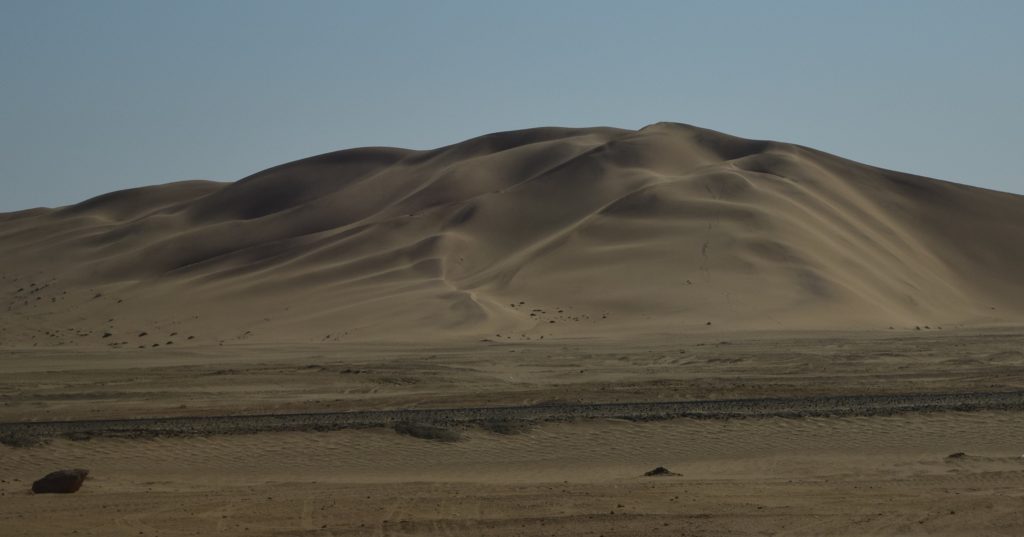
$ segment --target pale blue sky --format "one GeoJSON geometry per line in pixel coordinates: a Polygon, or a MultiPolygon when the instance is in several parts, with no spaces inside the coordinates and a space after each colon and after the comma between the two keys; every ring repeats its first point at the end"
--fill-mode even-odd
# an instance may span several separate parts
{"type": "Polygon", "coordinates": [[[1024,131],[1024,1],[721,1],[687,2],[514,1],[327,2],[313,1],[108,1],[0,0],[0,211],[67,204],[115,189],[194,178],[235,180],[272,165],[341,148],[369,145],[431,148],[493,131],[549,125],[639,127],[657,121],[681,121],[742,136],[796,142],[879,166],[1024,194],[1020,160],[1024,131]]]}

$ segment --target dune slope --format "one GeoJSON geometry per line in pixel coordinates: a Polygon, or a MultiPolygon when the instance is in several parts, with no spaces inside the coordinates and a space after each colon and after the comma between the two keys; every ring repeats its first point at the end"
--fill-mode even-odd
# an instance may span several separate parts
{"type": "Polygon", "coordinates": [[[608,336],[737,329],[876,329],[1019,323],[1024,310],[1024,197],[874,168],[796,145],[742,139],[682,124],[660,123],[639,130],[543,128],[492,134],[431,151],[360,147],[280,165],[233,183],[194,181],[110,193],[69,207],[0,214],[0,344],[145,346],[250,340],[303,342],[379,339],[480,338],[526,340],[564,336],[608,336]]]}

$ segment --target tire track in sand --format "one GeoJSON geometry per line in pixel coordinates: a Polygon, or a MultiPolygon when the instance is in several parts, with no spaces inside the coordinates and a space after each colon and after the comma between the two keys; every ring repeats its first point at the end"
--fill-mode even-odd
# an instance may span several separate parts
{"type": "Polygon", "coordinates": [[[101,420],[18,422],[0,423],[0,439],[25,435],[44,438],[61,436],[73,439],[96,437],[139,438],[241,434],[275,431],[326,431],[356,428],[388,427],[401,422],[426,423],[449,426],[469,426],[489,422],[556,422],[607,419],[650,421],[683,418],[719,420],[728,419],[780,417],[788,418],[872,416],[887,416],[904,413],[963,412],[997,410],[1024,411],[1024,391],[938,394],[871,395],[660,402],[565,404],[507,407],[479,407],[436,409],[409,409],[289,414],[233,415],[101,420]]]}

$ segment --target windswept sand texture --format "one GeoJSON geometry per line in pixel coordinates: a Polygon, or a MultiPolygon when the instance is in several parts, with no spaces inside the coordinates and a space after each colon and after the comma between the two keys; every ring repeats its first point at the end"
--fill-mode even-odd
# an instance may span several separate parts
{"type": "Polygon", "coordinates": [[[231,184],[195,181],[111,193],[73,206],[0,215],[0,535],[520,536],[1023,535],[1024,520],[1024,197],[881,170],[802,147],[737,138],[680,124],[657,124],[638,130],[545,128],[488,135],[437,150],[353,149],[285,164],[231,184]],[[32,495],[32,481],[58,468],[89,468],[83,488],[73,495],[32,495]],[[644,476],[662,465],[670,475],[644,476]]]}
{"type": "Polygon", "coordinates": [[[661,123],[638,130],[545,128],[492,134],[428,152],[376,147],[340,151],[279,166],[230,184],[194,181],[111,193],[70,207],[0,215],[0,307],[0,338],[6,345],[176,345],[225,341],[424,340],[483,337],[522,340],[553,337],[748,329],[873,329],[1018,323],[1024,315],[1024,197],[882,170],[795,145],[742,139],[681,124],[661,123]]]}

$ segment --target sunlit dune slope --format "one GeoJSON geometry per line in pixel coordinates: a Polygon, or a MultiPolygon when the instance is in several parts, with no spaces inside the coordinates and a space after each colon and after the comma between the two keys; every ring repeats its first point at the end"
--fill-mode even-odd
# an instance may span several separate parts
{"type": "Polygon", "coordinates": [[[0,214],[0,344],[139,346],[217,342],[459,338],[531,340],[563,336],[614,336],[718,330],[831,329],[879,329],[1015,323],[1024,318],[1024,197],[874,168],[796,145],[742,139],[682,124],[660,123],[639,130],[543,128],[497,133],[426,152],[384,147],[343,150],[278,166],[233,183],[193,181],[114,192],[73,206],[0,214]]]}

